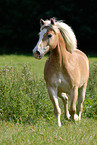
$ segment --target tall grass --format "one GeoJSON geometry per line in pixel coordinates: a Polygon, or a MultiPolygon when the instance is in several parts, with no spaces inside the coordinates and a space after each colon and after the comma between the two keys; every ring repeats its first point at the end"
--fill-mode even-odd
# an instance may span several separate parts
{"type": "Polygon", "coordinates": [[[29,66],[26,64],[24,65],[23,65],[20,72],[18,70],[16,67],[4,66],[4,67],[0,69],[0,77],[1,75],[0,82],[0,116],[3,121],[3,119],[8,120],[15,120],[13,121],[17,122],[17,120],[24,122],[29,121],[34,121],[41,117],[47,117],[52,112],[52,108],[50,104],[51,104],[49,98],[47,97],[47,93],[44,80],[43,79],[39,79],[39,80],[33,75],[31,73],[31,66],[29,66]]]}
{"type": "Polygon", "coordinates": [[[86,96],[83,107],[84,107],[83,109],[83,113],[86,115],[84,116],[96,118],[97,120],[97,59],[96,62],[94,58],[94,62],[93,60],[92,62],[90,58],[90,71],[88,83],[87,87],[86,96]]]}
{"type": "Polygon", "coordinates": [[[8,122],[0,122],[0,145],[97,145],[97,122],[93,119],[82,119],[82,120],[79,124],[78,122],[75,124],[71,122],[65,122],[65,124],[60,128],[56,125],[55,120],[51,120],[48,122],[43,119],[38,121],[37,122],[37,123],[33,125],[34,124],[27,124],[8,122]]]}
{"type": "MultiPolygon", "coordinates": [[[[53,107],[47,93],[46,86],[44,81],[43,78],[38,78],[32,72],[32,67],[26,63],[24,65],[23,63],[20,69],[17,66],[13,65],[15,66],[4,65],[0,70],[0,119],[3,120],[12,120],[15,122],[19,121],[21,123],[30,122],[34,123],[41,118],[42,119],[44,118],[48,120],[53,116],[53,107]]],[[[83,117],[88,117],[97,118],[97,62],[91,61],[90,64],[90,75],[87,88],[86,97],[85,101],[84,102],[83,113],[83,117]]]]}
{"type": "Polygon", "coordinates": [[[35,60],[31,57],[25,56],[18,56],[14,55],[8,56],[0,56],[0,145],[10,145],[46,145],[44,144],[53,145],[62,145],[66,144],[71,145],[97,145],[97,120],[95,120],[97,117],[97,59],[90,59],[90,75],[87,87],[86,96],[83,107],[82,119],[81,122],[77,122],[75,123],[64,120],[64,114],[63,116],[64,111],[62,107],[63,105],[61,101],[59,100],[60,105],[62,109],[62,117],[61,115],[62,126],[63,127],[59,128],[56,123],[56,119],[53,114],[53,106],[50,100],[47,92],[45,83],[43,77],[43,69],[46,58],[45,57],[40,61],[35,60]]]}

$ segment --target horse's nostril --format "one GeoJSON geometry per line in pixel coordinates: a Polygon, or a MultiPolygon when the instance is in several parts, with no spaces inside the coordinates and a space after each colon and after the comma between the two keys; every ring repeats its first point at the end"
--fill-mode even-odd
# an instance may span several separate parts
{"type": "Polygon", "coordinates": [[[40,55],[40,52],[38,51],[35,52],[39,55],[40,55]]]}

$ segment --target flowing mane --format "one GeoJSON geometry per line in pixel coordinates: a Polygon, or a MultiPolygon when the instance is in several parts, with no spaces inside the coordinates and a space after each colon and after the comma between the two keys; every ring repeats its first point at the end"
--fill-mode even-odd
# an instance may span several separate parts
{"type": "MultiPolygon", "coordinates": [[[[71,52],[71,53],[76,50],[77,46],[77,42],[76,37],[73,31],[70,26],[69,26],[65,23],[61,21],[56,21],[55,19],[55,25],[53,28],[55,29],[55,26],[60,30],[60,32],[65,42],[67,50],[71,52]]],[[[51,26],[50,21],[51,20],[46,20],[45,23],[41,28],[42,30],[44,27],[51,26]]]]}

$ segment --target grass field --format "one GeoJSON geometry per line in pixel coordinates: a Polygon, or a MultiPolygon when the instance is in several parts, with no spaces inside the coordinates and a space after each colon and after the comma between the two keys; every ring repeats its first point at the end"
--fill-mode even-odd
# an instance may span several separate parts
{"type": "Polygon", "coordinates": [[[60,129],[56,124],[56,119],[53,113],[53,107],[48,95],[43,77],[43,71],[45,62],[48,57],[44,57],[41,61],[35,59],[31,56],[17,55],[2,55],[0,58],[0,145],[48,145],[87,145],[97,145],[97,58],[93,57],[89,58],[90,64],[90,75],[87,88],[86,97],[84,104],[81,122],[74,123],[70,121],[65,120],[63,114],[64,112],[62,103],[60,99],[59,101],[62,112],[61,120],[62,122],[62,126],[60,129]]]}

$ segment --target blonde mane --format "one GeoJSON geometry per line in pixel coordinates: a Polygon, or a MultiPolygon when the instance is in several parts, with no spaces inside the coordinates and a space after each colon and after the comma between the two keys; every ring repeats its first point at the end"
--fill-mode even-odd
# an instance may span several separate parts
{"type": "MultiPolygon", "coordinates": [[[[76,37],[73,31],[70,26],[69,26],[65,23],[61,21],[56,21],[55,19],[55,26],[53,27],[54,29],[56,25],[58,29],[59,29],[62,36],[65,42],[67,50],[71,52],[71,53],[76,50],[77,46],[77,42],[76,37]]],[[[44,26],[43,24],[42,28],[46,26],[51,26],[50,20],[46,20],[44,26]]]]}

